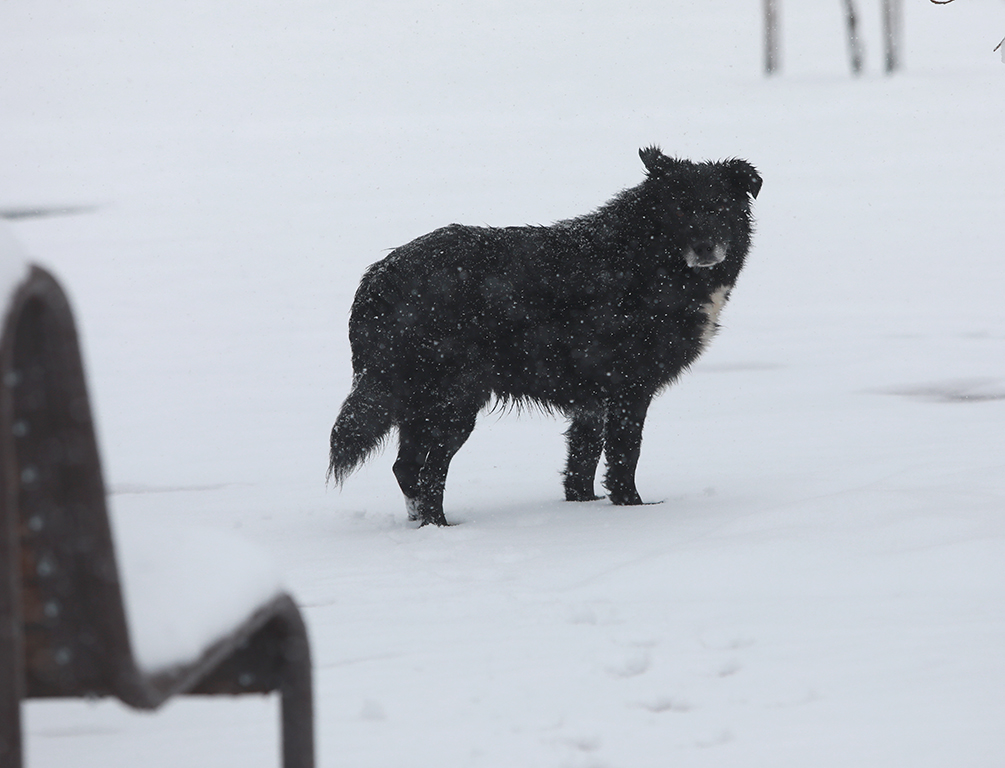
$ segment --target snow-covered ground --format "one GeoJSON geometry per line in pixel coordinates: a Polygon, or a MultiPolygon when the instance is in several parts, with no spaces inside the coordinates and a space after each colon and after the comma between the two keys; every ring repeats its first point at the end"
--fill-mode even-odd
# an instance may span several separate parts
{"type": "MultiPolygon", "coordinates": [[[[1005,32],[1005,5],[998,0],[906,4],[905,72],[881,76],[878,1],[861,1],[869,73],[856,82],[848,75],[838,2],[783,3],[783,75],[761,77],[759,2],[469,2],[185,0],[157,5],[113,0],[10,0],[0,5],[0,208],[85,207],[82,213],[12,222],[21,243],[62,278],[77,308],[113,504],[123,516],[232,529],[272,550],[304,609],[314,645],[320,766],[376,767],[887,766],[997,768],[1005,761],[1005,107],[1005,67],[991,50],[1005,32]],[[537,414],[486,415],[452,466],[445,507],[453,529],[412,529],[384,454],[338,490],[324,487],[328,431],[350,381],[346,315],[360,272],[389,249],[449,221],[479,224],[545,223],[588,211],[643,175],[636,148],[651,143],[692,158],[747,157],[764,175],[754,247],[711,351],[650,411],[638,480],[642,496],[662,504],[632,508],[560,502],[563,424],[537,414]]],[[[272,699],[176,701],[154,717],[107,702],[31,702],[25,709],[30,766],[275,766],[277,703],[272,699]]]]}

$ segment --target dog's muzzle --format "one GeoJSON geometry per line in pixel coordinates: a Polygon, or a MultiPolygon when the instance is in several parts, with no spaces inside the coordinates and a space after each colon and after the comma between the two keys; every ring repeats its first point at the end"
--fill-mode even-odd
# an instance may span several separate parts
{"type": "Polygon", "coordinates": [[[694,268],[704,268],[711,267],[721,262],[726,258],[727,252],[725,247],[721,244],[714,244],[710,242],[702,242],[694,244],[685,251],[684,256],[688,266],[694,268]]]}

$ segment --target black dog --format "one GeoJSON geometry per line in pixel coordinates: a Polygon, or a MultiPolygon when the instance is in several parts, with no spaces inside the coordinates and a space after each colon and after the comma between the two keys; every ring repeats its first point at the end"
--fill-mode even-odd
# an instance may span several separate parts
{"type": "Polygon", "coordinates": [[[756,169],[744,160],[698,163],[667,157],[655,146],[639,151],[648,177],[591,214],[543,227],[490,228],[450,225],[405,244],[368,269],[355,296],[348,325],[355,379],[332,430],[329,474],[338,484],[377,447],[393,425],[399,429],[399,449],[393,470],[406,499],[410,519],[446,526],[442,498],[449,462],[473,430],[478,412],[494,397],[504,402],[532,402],[571,419],[564,487],[567,501],[595,500],[594,477],[602,451],[607,455],[605,486],[614,505],[642,504],[634,482],[643,426],[650,400],[695,360],[716,332],[718,315],[744,263],[752,235],[751,202],[763,183],[756,169]]]}

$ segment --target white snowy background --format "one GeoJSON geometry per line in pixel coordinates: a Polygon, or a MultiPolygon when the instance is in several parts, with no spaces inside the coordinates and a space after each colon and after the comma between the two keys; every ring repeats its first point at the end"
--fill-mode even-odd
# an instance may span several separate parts
{"type": "MultiPolygon", "coordinates": [[[[769,80],[761,76],[760,5],[756,0],[430,3],[382,0],[131,3],[124,0],[4,0],[0,15],[0,208],[81,207],[80,213],[11,222],[22,245],[61,277],[76,307],[114,507],[140,521],[230,529],[272,550],[304,610],[314,645],[319,766],[587,768],[877,766],[999,768],[1005,761],[1005,66],[991,50],[1005,32],[1005,2],[905,3],[904,72],[882,76],[878,1],[860,1],[868,73],[849,76],[839,2],[782,3],[783,73],[769,80]],[[634,508],[560,502],[564,424],[541,415],[487,415],[452,465],[445,505],[452,529],[409,526],[386,452],[338,489],[324,487],[329,429],[351,379],[345,321],[361,271],[392,248],[449,222],[500,225],[548,222],[586,212],[643,177],[637,147],[652,143],[690,158],[746,157],[764,174],[755,244],[713,347],[681,382],[656,401],[647,424],[638,481],[643,497],[664,503],[634,508]]],[[[25,709],[29,766],[270,766],[278,764],[275,698],[179,700],[152,717],[111,702],[30,702],[25,709]]]]}

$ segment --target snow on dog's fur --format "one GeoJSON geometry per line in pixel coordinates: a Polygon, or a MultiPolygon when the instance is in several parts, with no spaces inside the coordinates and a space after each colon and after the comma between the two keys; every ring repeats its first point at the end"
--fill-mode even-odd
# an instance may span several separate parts
{"type": "Polygon", "coordinates": [[[564,477],[565,498],[572,501],[595,500],[594,480],[601,453],[606,455],[605,487],[613,504],[642,504],[634,479],[649,401],[697,358],[716,331],[718,316],[742,268],[752,237],[751,201],[762,187],[759,173],[745,160],[697,163],[664,155],[656,146],[639,151],[648,174],[642,183],[622,192],[594,213],[550,225],[498,228],[449,225],[398,248],[366,271],[352,305],[349,327],[354,380],[332,430],[329,474],[339,483],[377,447],[393,426],[398,428],[399,448],[393,471],[404,494],[410,518],[424,524],[447,525],[441,503],[449,462],[473,429],[478,412],[493,396],[505,402],[532,402],[569,417],[568,456],[564,477]]]}

